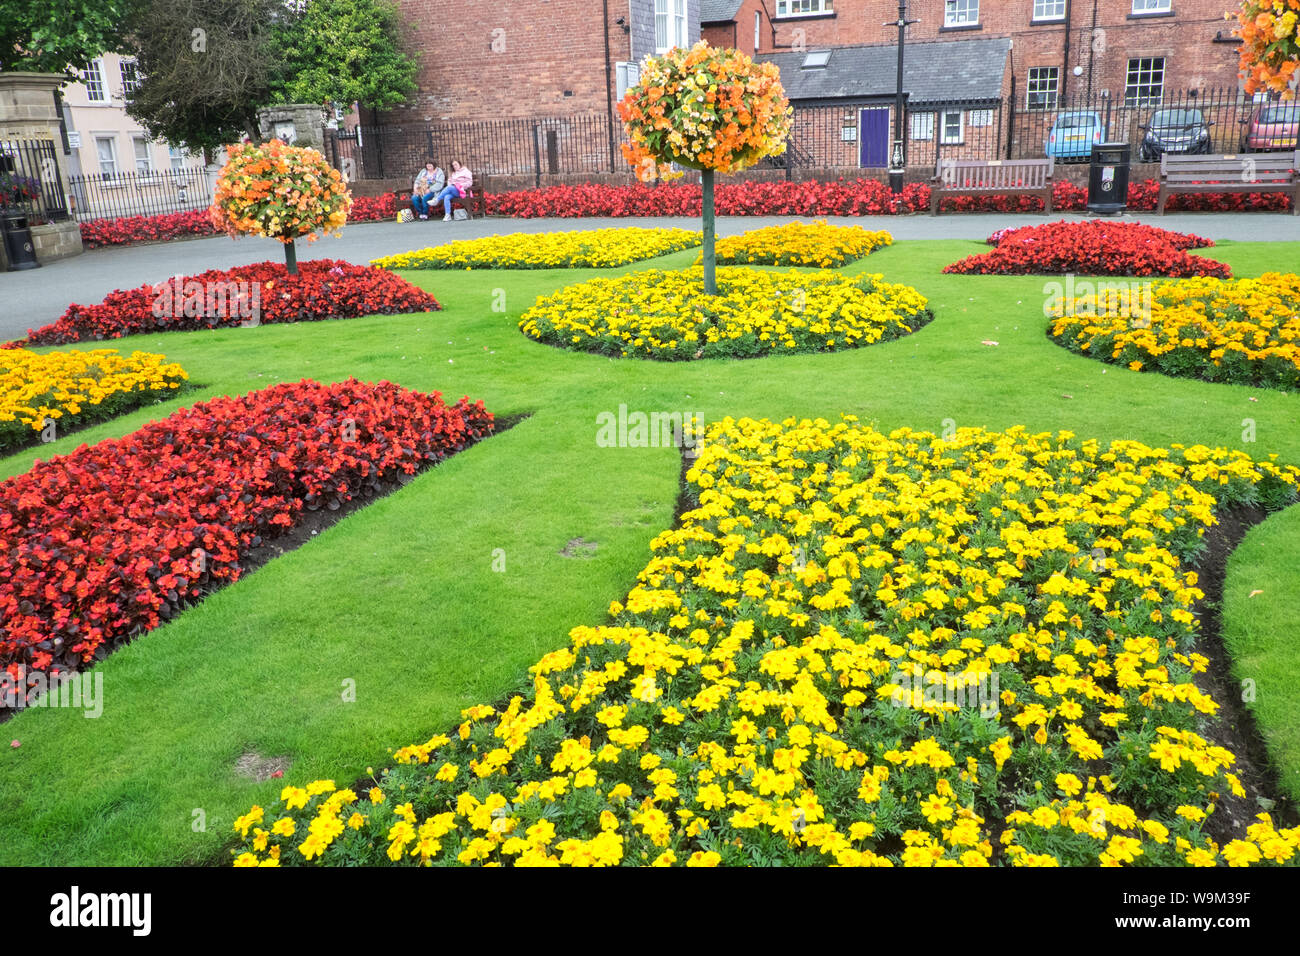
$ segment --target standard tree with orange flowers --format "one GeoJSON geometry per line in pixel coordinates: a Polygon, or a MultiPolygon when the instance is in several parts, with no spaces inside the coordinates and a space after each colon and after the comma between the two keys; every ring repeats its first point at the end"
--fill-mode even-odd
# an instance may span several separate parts
{"type": "Polygon", "coordinates": [[[714,49],[703,40],[689,49],[675,48],[642,64],[640,79],[617,106],[630,140],[622,149],[642,180],[673,177],[672,164],[701,171],[702,193],[704,286],[707,294],[716,295],[714,184],[714,172],[732,173],[751,166],[765,157],[782,154],[790,128],[791,111],[774,64],[755,64],[750,57],[735,49],[714,49]]]}
{"type": "Polygon", "coordinates": [[[1247,0],[1236,14],[1240,27],[1234,32],[1244,40],[1240,53],[1240,68],[1247,92],[1252,93],[1266,89],[1280,93],[1284,99],[1295,98],[1295,82],[1300,68],[1300,0],[1247,0]]]}
{"type": "Polygon", "coordinates": [[[242,234],[274,238],[284,244],[288,274],[297,274],[295,239],[306,237],[308,243],[317,239],[317,231],[328,235],[345,225],[351,206],[350,194],[338,171],[330,166],[319,151],[308,147],[295,147],[275,139],[263,144],[245,143],[227,146],[227,161],[218,176],[214,197],[209,213],[214,224],[235,238],[242,234]]]}

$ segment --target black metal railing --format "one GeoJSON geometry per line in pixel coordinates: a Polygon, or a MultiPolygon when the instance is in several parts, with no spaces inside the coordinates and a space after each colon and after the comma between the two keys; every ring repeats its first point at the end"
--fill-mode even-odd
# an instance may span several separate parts
{"type": "Polygon", "coordinates": [[[54,140],[9,140],[0,142],[0,213],[22,213],[34,224],[67,220],[68,211],[63,188],[60,164],[54,140]]]}
{"type": "Polygon", "coordinates": [[[71,176],[69,180],[69,191],[75,219],[82,222],[108,218],[163,214],[203,209],[211,204],[212,195],[205,168],[198,166],[143,172],[118,172],[71,176]]]}
{"type": "MultiPolygon", "coordinates": [[[[1130,144],[1133,163],[1158,158],[1166,140],[1175,152],[1235,153],[1256,148],[1275,148],[1271,138],[1258,136],[1260,110],[1280,109],[1283,113],[1298,106],[1254,101],[1235,88],[1218,89],[1142,90],[1129,94],[1104,90],[1069,94],[1064,97],[1036,97],[1035,109],[1026,100],[1013,104],[1015,118],[1009,141],[1005,143],[1005,158],[1039,158],[1051,152],[1063,158],[1085,158],[1088,150],[1081,145],[1083,140],[1092,141],[1094,131],[1102,141],[1130,144]],[[1143,145],[1155,118],[1156,140],[1143,145]]],[[[1267,134],[1287,126],[1264,124],[1267,134]]],[[[1290,136],[1294,136],[1295,114],[1290,114],[1290,136]]],[[[1297,148],[1292,138],[1290,148],[1297,148]]]]}
{"type": "Polygon", "coordinates": [[[492,175],[532,175],[539,180],[542,174],[573,173],[610,173],[625,167],[618,146],[623,138],[621,124],[612,128],[609,116],[599,114],[535,118],[446,122],[424,125],[395,125],[361,126],[353,130],[329,130],[326,136],[326,154],[333,165],[352,179],[412,178],[429,158],[448,171],[454,159],[477,173],[492,175]]]}

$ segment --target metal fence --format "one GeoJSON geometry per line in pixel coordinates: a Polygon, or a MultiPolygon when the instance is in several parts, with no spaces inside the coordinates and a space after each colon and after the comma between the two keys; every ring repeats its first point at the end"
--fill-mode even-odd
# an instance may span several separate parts
{"type": "Polygon", "coordinates": [[[205,167],[195,166],[145,172],[119,172],[70,176],[69,192],[74,218],[81,222],[109,218],[173,213],[207,208],[212,200],[212,193],[205,167]]]}
{"type": "Polygon", "coordinates": [[[0,213],[21,213],[34,223],[40,223],[65,220],[68,216],[58,155],[53,140],[0,140],[0,213]]]}
{"type": "MultiPolygon", "coordinates": [[[[1174,110],[1178,122],[1192,127],[1188,149],[1219,153],[1237,152],[1255,141],[1259,105],[1234,89],[1140,91],[1144,96],[1109,96],[1106,90],[1060,97],[1035,91],[1031,101],[1012,81],[1009,96],[906,104],[902,127],[908,166],[936,168],[943,159],[1020,159],[1045,157],[1054,131],[1074,122],[1051,147],[1057,161],[1087,160],[1093,139],[1131,144],[1134,163],[1144,159],[1143,139],[1156,111],[1174,110]]],[[[427,125],[383,125],[326,131],[326,156],[350,179],[410,179],[430,157],[447,171],[453,158],[480,174],[533,177],[538,186],[546,174],[602,174],[628,171],[618,146],[625,138],[621,125],[600,114],[522,119],[447,122],[427,125]]],[[[784,170],[788,179],[796,169],[829,169],[848,176],[852,170],[887,169],[894,135],[894,103],[880,99],[795,106],[785,154],[764,160],[761,166],[784,170]]],[[[1300,110],[1293,105],[1273,109],[1300,110]]]]}
{"type": "Polygon", "coordinates": [[[543,173],[606,173],[620,170],[624,164],[617,144],[623,139],[621,124],[612,128],[609,116],[600,114],[520,119],[445,122],[437,124],[360,126],[352,130],[326,130],[326,153],[332,164],[350,179],[412,178],[429,158],[449,172],[452,159],[478,173],[497,175],[534,175],[539,182],[543,173]]]}
{"type": "MultiPolygon", "coordinates": [[[[1178,149],[1210,153],[1236,153],[1255,147],[1276,148],[1253,134],[1258,129],[1257,110],[1270,108],[1268,103],[1253,101],[1235,88],[1221,89],[1152,90],[1148,88],[1126,95],[1113,96],[1107,90],[1070,94],[1063,98],[1037,96],[1034,109],[1026,102],[1015,103],[1015,120],[1005,154],[1005,158],[1034,158],[1046,156],[1051,133],[1061,134],[1061,123],[1072,123],[1071,130],[1097,130],[1103,141],[1130,144],[1134,163],[1153,152],[1143,149],[1143,141],[1156,113],[1162,113],[1157,124],[1168,135],[1178,135],[1183,126],[1187,141],[1178,145],[1178,149]]],[[[1295,150],[1295,113],[1290,113],[1290,133],[1280,135],[1295,150]]],[[[1053,152],[1072,152],[1053,143],[1053,152]]],[[[1285,115],[1291,107],[1280,108],[1285,115]]]]}

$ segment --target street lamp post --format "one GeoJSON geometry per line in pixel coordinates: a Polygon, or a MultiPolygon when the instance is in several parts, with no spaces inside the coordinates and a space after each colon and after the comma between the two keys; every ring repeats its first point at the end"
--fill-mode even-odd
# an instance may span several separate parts
{"type": "Polygon", "coordinates": [[[898,16],[895,24],[898,30],[898,49],[894,133],[889,170],[890,187],[893,194],[900,194],[903,189],[906,161],[903,132],[904,104],[903,78],[905,33],[907,26],[917,21],[906,19],[906,0],[900,0],[898,7],[898,16]]]}

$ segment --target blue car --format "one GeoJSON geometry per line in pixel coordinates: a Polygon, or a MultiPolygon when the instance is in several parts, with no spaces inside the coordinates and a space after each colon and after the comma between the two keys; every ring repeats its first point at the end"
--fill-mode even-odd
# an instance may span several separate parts
{"type": "Polygon", "coordinates": [[[1092,144],[1103,142],[1103,124],[1099,113],[1087,111],[1073,111],[1059,113],[1050,129],[1045,148],[1045,156],[1060,160],[1085,160],[1090,158],[1092,144]]]}

